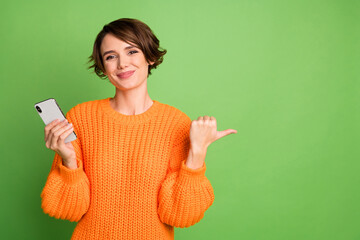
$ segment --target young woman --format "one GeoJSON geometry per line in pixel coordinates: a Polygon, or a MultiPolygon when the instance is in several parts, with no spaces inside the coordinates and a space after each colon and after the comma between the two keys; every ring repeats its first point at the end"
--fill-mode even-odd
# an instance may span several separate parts
{"type": "Polygon", "coordinates": [[[147,77],[162,61],[166,50],[159,50],[159,41],[147,25],[136,19],[122,18],[105,25],[96,38],[90,60],[94,63],[91,67],[99,77],[108,79],[115,86],[115,97],[90,101],[79,104],[68,111],[64,122],[55,121],[45,126],[45,137],[46,147],[55,151],[55,157],[47,180],[41,194],[43,211],[53,217],[78,222],[71,239],[174,239],[174,227],[188,227],[200,221],[214,200],[213,188],[205,175],[206,166],[204,161],[208,146],[218,139],[237,131],[232,129],[218,132],[215,117],[204,116],[192,121],[186,114],[174,107],[151,99],[147,90],[147,77]],[[77,135],[77,140],[65,144],[64,140],[73,130],[77,135]]]}

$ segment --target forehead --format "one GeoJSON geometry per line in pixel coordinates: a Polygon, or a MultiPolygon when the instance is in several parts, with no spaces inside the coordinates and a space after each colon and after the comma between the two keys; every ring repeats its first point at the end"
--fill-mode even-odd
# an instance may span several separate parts
{"type": "Polygon", "coordinates": [[[130,46],[137,46],[134,44],[129,44],[119,39],[111,34],[106,34],[102,41],[100,48],[101,52],[102,53],[109,50],[122,50],[127,47],[130,46]]]}

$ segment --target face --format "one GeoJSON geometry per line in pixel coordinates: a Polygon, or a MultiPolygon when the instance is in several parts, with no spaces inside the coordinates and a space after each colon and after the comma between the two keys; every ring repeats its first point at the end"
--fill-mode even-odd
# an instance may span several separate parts
{"type": "MultiPolygon", "coordinates": [[[[131,45],[117,38],[111,34],[106,34],[102,42],[100,49],[105,69],[105,73],[110,81],[116,88],[124,90],[135,88],[140,85],[146,83],[148,72],[148,66],[149,66],[142,51],[134,45],[131,45]]],[[[150,62],[151,65],[155,62],[150,62]]]]}

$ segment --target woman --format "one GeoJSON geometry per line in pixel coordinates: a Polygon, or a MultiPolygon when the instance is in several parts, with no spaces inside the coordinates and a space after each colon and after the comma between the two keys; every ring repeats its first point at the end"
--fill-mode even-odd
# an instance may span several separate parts
{"type": "Polygon", "coordinates": [[[96,38],[90,60],[95,63],[91,66],[99,77],[108,79],[115,87],[115,97],[81,103],[69,110],[63,122],[54,121],[45,127],[45,137],[46,147],[55,151],[55,157],[46,183],[41,194],[43,211],[56,218],[78,221],[71,239],[174,239],[174,227],[188,227],[200,221],[214,200],[213,188],[205,175],[206,166],[204,162],[207,148],[211,143],[222,137],[237,132],[233,129],[217,132],[215,117],[204,116],[193,121],[184,113],[174,107],[151,99],[147,91],[147,77],[162,61],[166,50],[159,51],[159,41],[147,25],[136,19],[123,18],[105,25],[96,38]],[[64,139],[74,130],[77,135],[77,140],[65,144],[64,139]]]}

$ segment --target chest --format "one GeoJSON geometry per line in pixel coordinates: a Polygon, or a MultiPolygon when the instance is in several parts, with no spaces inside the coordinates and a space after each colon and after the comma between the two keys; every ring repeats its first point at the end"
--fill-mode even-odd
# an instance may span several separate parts
{"type": "Polygon", "coordinates": [[[150,186],[156,188],[165,178],[170,159],[171,133],[172,127],[153,125],[124,126],[118,125],[110,125],[106,128],[101,128],[94,125],[92,131],[85,132],[82,136],[83,161],[85,170],[88,176],[93,188],[102,188],[106,187],[108,189],[122,187],[139,187],[150,186]]]}

